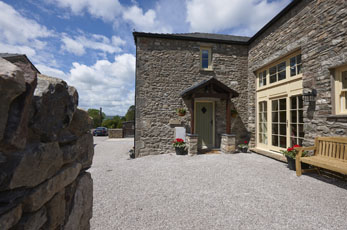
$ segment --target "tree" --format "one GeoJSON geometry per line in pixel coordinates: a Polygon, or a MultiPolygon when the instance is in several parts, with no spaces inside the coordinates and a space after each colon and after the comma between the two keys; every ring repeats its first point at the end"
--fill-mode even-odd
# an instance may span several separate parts
{"type": "Polygon", "coordinates": [[[123,117],[116,115],[118,116],[115,116],[111,119],[104,120],[102,123],[102,126],[109,128],[122,128],[122,122],[125,121],[125,117],[123,117]]]}
{"type": "Polygon", "coordinates": [[[106,117],[105,113],[102,113],[102,116],[100,120],[100,111],[97,109],[88,109],[88,111],[87,111],[89,116],[93,118],[93,128],[94,128],[98,127],[102,125],[102,120],[106,117]]]}
{"type": "Polygon", "coordinates": [[[131,105],[128,110],[125,116],[125,120],[128,121],[134,121],[135,119],[135,106],[133,105],[131,105]]]}

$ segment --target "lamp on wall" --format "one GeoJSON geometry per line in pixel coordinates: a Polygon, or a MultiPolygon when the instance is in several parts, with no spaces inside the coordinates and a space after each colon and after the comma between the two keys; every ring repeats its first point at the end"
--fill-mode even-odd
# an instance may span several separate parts
{"type": "Polygon", "coordinates": [[[315,99],[317,95],[317,90],[315,89],[311,89],[311,92],[307,91],[309,92],[303,93],[303,101],[308,102],[316,101],[315,100],[315,99]]]}

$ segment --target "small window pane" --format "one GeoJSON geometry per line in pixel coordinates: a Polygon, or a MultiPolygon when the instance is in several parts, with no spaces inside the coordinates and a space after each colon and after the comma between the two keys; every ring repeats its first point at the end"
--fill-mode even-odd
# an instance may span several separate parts
{"type": "Polygon", "coordinates": [[[298,96],[299,107],[297,108],[303,108],[303,101],[302,96],[298,96]]]}
{"type": "Polygon", "coordinates": [[[291,59],[290,57],[290,67],[294,67],[296,64],[296,57],[292,57],[291,59]]]}
{"type": "Polygon", "coordinates": [[[291,136],[297,136],[297,125],[296,124],[292,124],[291,127],[291,136]]]}
{"type": "Polygon", "coordinates": [[[272,134],[278,134],[278,125],[276,124],[272,124],[272,134]]]}
{"type": "Polygon", "coordinates": [[[303,124],[299,124],[299,137],[304,137],[304,133],[303,124]]]}
{"type": "Polygon", "coordinates": [[[263,82],[261,77],[259,75],[259,85],[260,87],[263,86],[263,82]]]}
{"type": "Polygon", "coordinates": [[[259,133],[259,142],[262,143],[263,143],[263,138],[261,137],[263,137],[262,133],[259,133]]]}
{"type": "Polygon", "coordinates": [[[291,109],[296,109],[296,104],[297,98],[295,97],[291,97],[291,109]]]}
{"type": "Polygon", "coordinates": [[[286,135],[286,124],[281,124],[280,127],[280,135],[286,135]]]}
{"type": "Polygon", "coordinates": [[[286,65],[286,64],[287,63],[283,62],[279,64],[278,67],[278,72],[285,71],[286,65]]]}
{"type": "Polygon", "coordinates": [[[278,136],[274,135],[272,137],[272,145],[275,146],[279,146],[278,140],[278,136]]]}
{"type": "Polygon", "coordinates": [[[291,66],[290,69],[290,76],[295,76],[296,74],[296,67],[295,66],[291,66]]]}
{"type": "Polygon", "coordinates": [[[272,110],[274,111],[278,111],[278,100],[274,100],[273,102],[272,100],[272,110]]]}
{"type": "Polygon", "coordinates": [[[280,106],[280,110],[286,110],[286,99],[280,99],[279,102],[280,106]]]}
{"type": "Polygon", "coordinates": [[[276,74],[276,66],[272,67],[269,69],[270,76],[271,75],[276,74]]]}
{"type": "Polygon", "coordinates": [[[276,74],[274,75],[270,75],[270,83],[273,83],[277,81],[277,79],[276,74]]]}
{"type": "Polygon", "coordinates": [[[301,69],[301,64],[299,65],[297,65],[297,74],[300,74],[302,72],[301,69]]]}
{"type": "Polygon", "coordinates": [[[278,112],[272,112],[272,122],[278,122],[278,112]]]}
{"type": "Polygon", "coordinates": [[[342,72],[342,87],[343,89],[347,89],[347,71],[343,71],[345,72],[342,72]]]}
{"type": "Polygon", "coordinates": [[[208,50],[202,50],[202,56],[203,60],[204,58],[208,58],[208,50]]]}
{"type": "Polygon", "coordinates": [[[280,122],[285,123],[286,121],[286,111],[282,111],[281,113],[280,111],[280,122]]]}
{"type": "Polygon", "coordinates": [[[286,78],[286,73],[284,70],[283,72],[279,72],[278,75],[278,81],[282,80],[286,78]]]}
{"type": "Polygon", "coordinates": [[[297,59],[297,64],[301,64],[301,54],[300,54],[296,57],[297,59]]]}
{"type": "Polygon", "coordinates": [[[286,145],[286,137],[284,136],[280,136],[280,147],[284,148],[288,147],[286,145]]]}
{"type": "Polygon", "coordinates": [[[292,123],[296,123],[297,121],[297,114],[295,110],[293,111],[291,111],[291,121],[292,123]]]}
{"type": "Polygon", "coordinates": [[[202,62],[202,68],[208,68],[208,59],[203,59],[202,62]]]}
{"type": "Polygon", "coordinates": [[[303,123],[303,110],[299,110],[298,113],[299,111],[299,123],[303,123]]]}

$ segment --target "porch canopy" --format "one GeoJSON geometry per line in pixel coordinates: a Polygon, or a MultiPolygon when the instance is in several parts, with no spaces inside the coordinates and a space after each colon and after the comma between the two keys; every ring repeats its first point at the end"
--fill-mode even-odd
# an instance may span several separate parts
{"type": "Polygon", "coordinates": [[[225,85],[225,84],[219,81],[216,78],[212,77],[208,79],[201,82],[190,87],[181,92],[180,95],[183,99],[191,99],[191,133],[194,134],[194,103],[196,98],[217,98],[226,100],[226,111],[230,111],[226,113],[226,133],[230,135],[230,115],[231,117],[230,110],[231,110],[230,105],[230,99],[239,96],[239,93],[225,85]]]}

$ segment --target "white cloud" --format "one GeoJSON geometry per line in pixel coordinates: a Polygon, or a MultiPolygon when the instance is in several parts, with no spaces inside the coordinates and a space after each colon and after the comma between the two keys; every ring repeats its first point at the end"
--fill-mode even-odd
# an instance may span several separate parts
{"type": "Polygon", "coordinates": [[[67,82],[71,85],[77,88],[80,96],[80,106],[85,109],[102,107],[106,114],[113,115],[119,114],[120,115],[124,115],[130,105],[134,104],[134,92],[135,70],[135,57],[131,54],[122,54],[122,55],[115,56],[113,63],[107,60],[98,60],[94,65],[90,66],[84,65],[77,62],[73,63],[73,67],[70,71],[67,82]]]}
{"type": "Polygon", "coordinates": [[[135,27],[134,29],[138,31],[154,32],[167,33],[173,32],[172,31],[171,27],[167,26],[164,25],[157,20],[156,19],[156,13],[154,10],[150,9],[146,12],[144,13],[142,9],[135,5],[128,8],[123,11],[123,19],[129,22],[135,27]]]}
{"type": "Polygon", "coordinates": [[[126,42],[119,37],[118,36],[114,36],[110,39],[105,36],[96,34],[88,35],[80,35],[73,38],[68,37],[65,33],[62,38],[62,40],[63,44],[61,48],[66,51],[74,54],[80,56],[85,54],[86,53],[86,49],[89,49],[101,51],[105,53],[109,53],[112,54],[117,52],[121,52],[123,50],[119,47],[125,45],[126,42]]]}
{"type": "Polygon", "coordinates": [[[290,0],[282,0],[270,2],[263,0],[212,0],[214,1],[206,0],[187,0],[187,21],[190,25],[190,31],[209,32],[217,32],[229,29],[242,28],[237,32],[243,33],[243,35],[252,35],[256,32],[290,2],[290,0]]]}
{"type": "Polygon", "coordinates": [[[62,41],[64,44],[62,45],[62,49],[69,52],[74,54],[80,56],[84,54],[85,54],[85,50],[83,45],[77,41],[66,36],[63,36],[62,41]]]}
{"type": "Polygon", "coordinates": [[[22,44],[27,45],[32,42],[39,42],[35,39],[42,38],[53,36],[53,32],[48,30],[47,28],[39,24],[35,21],[24,17],[17,12],[13,7],[5,3],[0,1],[0,10],[1,14],[0,21],[0,41],[11,45],[22,44]]]}
{"type": "Polygon", "coordinates": [[[118,0],[50,0],[51,2],[56,3],[59,7],[68,8],[70,9],[73,14],[82,14],[86,11],[87,12],[94,17],[103,19],[105,21],[110,21],[114,20],[117,15],[119,15],[122,10],[122,7],[118,0]]]}

